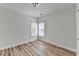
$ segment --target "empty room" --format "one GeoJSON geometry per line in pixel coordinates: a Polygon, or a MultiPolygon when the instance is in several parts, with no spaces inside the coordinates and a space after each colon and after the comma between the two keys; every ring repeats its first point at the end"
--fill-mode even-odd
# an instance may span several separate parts
{"type": "Polygon", "coordinates": [[[74,3],[0,3],[0,56],[76,56],[76,4],[74,3]]]}

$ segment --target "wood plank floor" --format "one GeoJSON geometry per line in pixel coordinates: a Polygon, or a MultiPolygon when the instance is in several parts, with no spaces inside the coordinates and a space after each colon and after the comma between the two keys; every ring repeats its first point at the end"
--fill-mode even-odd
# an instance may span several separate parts
{"type": "Polygon", "coordinates": [[[26,44],[24,44],[10,48],[2,50],[0,50],[0,56],[76,56],[76,52],[71,51],[57,46],[55,45],[50,44],[43,41],[37,40],[36,41],[30,42],[26,44]]]}

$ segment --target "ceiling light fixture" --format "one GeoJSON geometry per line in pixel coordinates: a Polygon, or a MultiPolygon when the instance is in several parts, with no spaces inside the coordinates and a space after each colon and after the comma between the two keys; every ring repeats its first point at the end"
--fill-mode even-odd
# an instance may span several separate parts
{"type": "Polygon", "coordinates": [[[33,7],[38,7],[39,5],[39,3],[32,3],[33,5],[33,7]]]}

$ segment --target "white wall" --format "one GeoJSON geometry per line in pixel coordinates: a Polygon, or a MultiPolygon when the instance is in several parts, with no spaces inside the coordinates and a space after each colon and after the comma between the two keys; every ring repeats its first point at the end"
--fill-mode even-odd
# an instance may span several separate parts
{"type": "Polygon", "coordinates": [[[29,28],[30,24],[31,21],[35,22],[35,21],[33,17],[29,17],[20,13],[14,11],[4,8],[0,7],[0,49],[2,49],[13,46],[19,44],[26,42],[32,41],[37,39],[31,39],[30,36],[30,26],[29,28]]]}
{"type": "Polygon", "coordinates": [[[76,22],[76,7],[74,4],[74,6],[60,10],[56,12],[52,13],[52,12],[49,14],[45,16],[41,17],[40,16],[40,20],[39,18],[40,22],[43,22],[41,21],[46,22],[46,36],[43,38],[41,40],[49,42],[53,44],[53,43],[58,44],[58,45],[69,49],[76,50],[76,31],[75,33],[76,29],[75,31],[76,27],[75,29],[76,25],[75,26],[76,22]]]}
{"type": "Polygon", "coordinates": [[[76,29],[77,41],[77,54],[79,57],[79,3],[77,4],[76,13],[76,29]]]}
{"type": "Polygon", "coordinates": [[[77,19],[76,23],[77,27],[77,38],[79,38],[79,10],[78,12],[79,8],[79,4],[77,4],[77,12],[76,10],[77,15],[77,19]]]}

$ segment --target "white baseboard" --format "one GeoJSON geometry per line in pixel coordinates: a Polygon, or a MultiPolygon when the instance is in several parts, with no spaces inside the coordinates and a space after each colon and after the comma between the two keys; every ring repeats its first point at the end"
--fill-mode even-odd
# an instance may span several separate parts
{"type": "MultiPolygon", "coordinates": [[[[26,43],[31,42],[37,40],[35,39],[31,40],[25,42],[22,42],[12,45],[2,48],[0,48],[0,50],[1,50],[13,47],[26,43]]],[[[76,50],[65,47],[64,46],[57,43],[51,42],[53,41],[45,40],[43,38],[42,42],[43,41],[53,44],[66,49],[73,51],[77,51],[76,50]]],[[[40,38],[39,40],[41,40],[40,38]]]]}
{"type": "Polygon", "coordinates": [[[20,42],[16,44],[12,45],[2,48],[0,48],[0,50],[1,50],[13,47],[26,43],[28,43],[36,40],[37,39],[32,39],[32,40],[21,42],[20,42]]]}
{"type": "MultiPolygon", "coordinates": [[[[53,44],[60,47],[70,50],[76,52],[78,50],[71,49],[59,44],[51,41],[49,40],[44,40],[44,39],[41,41],[44,41],[48,43],[53,44]]],[[[40,40],[42,39],[38,39],[40,40]]]]}

